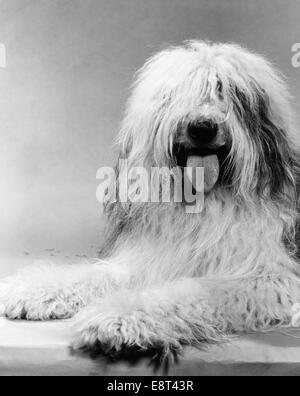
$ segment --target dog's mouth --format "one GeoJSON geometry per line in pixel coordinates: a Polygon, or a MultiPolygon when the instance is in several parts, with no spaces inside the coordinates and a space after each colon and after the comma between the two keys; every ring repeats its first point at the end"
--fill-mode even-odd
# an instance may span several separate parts
{"type": "Polygon", "coordinates": [[[197,148],[188,148],[184,145],[180,144],[175,144],[174,149],[174,155],[177,166],[184,168],[188,168],[192,169],[192,172],[187,172],[189,179],[192,184],[195,191],[199,192],[203,191],[203,180],[201,180],[201,185],[198,185],[198,179],[195,177],[196,173],[196,168],[204,168],[204,192],[209,193],[217,185],[228,185],[229,179],[228,167],[230,150],[225,144],[220,147],[209,148],[211,147],[197,148]]]}

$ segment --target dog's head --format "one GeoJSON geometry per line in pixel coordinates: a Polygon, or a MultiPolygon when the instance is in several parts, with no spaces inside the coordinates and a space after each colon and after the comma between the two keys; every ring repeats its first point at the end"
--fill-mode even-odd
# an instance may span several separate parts
{"type": "Polygon", "coordinates": [[[295,203],[299,170],[299,162],[290,140],[293,130],[289,93],[282,77],[269,62],[262,57],[233,44],[214,44],[198,41],[191,41],[182,46],[168,49],[152,57],[138,73],[119,138],[123,148],[123,155],[128,158],[132,166],[185,166],[195,163],[201,164],[205,169],[205,182],[206,194],[218,189],[225,189],[241,199],[251,201],[261,198],[277,201],[288,198],[295,203]]]}

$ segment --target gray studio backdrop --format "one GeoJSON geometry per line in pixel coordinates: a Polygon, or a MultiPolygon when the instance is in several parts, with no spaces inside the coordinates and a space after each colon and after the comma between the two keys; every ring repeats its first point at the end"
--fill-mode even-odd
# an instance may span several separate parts
{"type": "Polygon", "coordinates": [[[300,69],[293,68],[291,62],[293,43],[300,42],[300,0],[6,0],[0,0],[0,41],[7,47],[7,67],[0,70],[0,253],[4,257],[16,255],[20,258],[55,249],[67,255],[93,255],[101,237],[101,222],[100,207],[96,200],[96,172],[99,167],[112,165],[116,155],[111,146],[117,131],[133,74],[153,52],[167,44],[176,44],[188,38],[201,38],[220,41],[237,41],[266,55],[278,65],[288,77],[295,99],[295,105],[299,110],[300,98],[300,69]]]}

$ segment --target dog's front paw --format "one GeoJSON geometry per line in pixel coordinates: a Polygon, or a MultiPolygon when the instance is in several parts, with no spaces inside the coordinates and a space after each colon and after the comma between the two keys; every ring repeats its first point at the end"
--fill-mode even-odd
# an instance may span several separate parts
{"type": "Polygon", "coordinates": [[[37,321],[41,320],[64,319],[72,317],[82,308],[84,304],[77,291],[67,286],[63,280],[55,276],[55,272],[52,276],[45,266],[33,266],[21,272],[14,277],[8,278],[0,282],[0,304],[1,314],[10,319],[20,319],[37,321]]]}
{"type": "Polygon", "coordinates": [[[118,314],[112,311],[105,310],[101,312],[98,308],[89,308],[78,314],[75,330],[75,334],[72,345],[74,349],[78,349],[99,350],[107,354],[114,355],[132,349],[143,351],[150,350],[162,351],[166,354],[171,350],[180,350],[181,346],[177,339],[170,337],[170,329],[164,328],[165,324],[161,322],[157,322],[156,318],[151,317],[145,312],[141,311],[137,311],[118,314]]]}
{"type": "Polygon", "coordinates": [[[12,289],[8,296],[5,298],[3,306],[3,314],[10,319],[20,319],[36,321],[60,319],[65,319],[73,317],[78,312],[82,305],[81,301],[77,298],[76,294],[70,294],[62,290],[55,290],[40,288],[29,288],[27,289],[12,289]]]}

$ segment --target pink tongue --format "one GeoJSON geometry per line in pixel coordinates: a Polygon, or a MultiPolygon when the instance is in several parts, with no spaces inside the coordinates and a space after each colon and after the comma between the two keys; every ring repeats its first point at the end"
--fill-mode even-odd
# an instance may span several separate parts
{"type": "Polygon", "coordinates": [[[220,171],[218,158],[217,155],[211,155],[203,157],[194,155],[188,157],[186,166],[193,169],[193,172],[188,172],[188,176],[190,181],[197,192],[203,191],[203,185],[197,185],[197,181],[195,177],[195,168],[204,168],[204,192],[210,192],[218,181],[220,171]]]}

